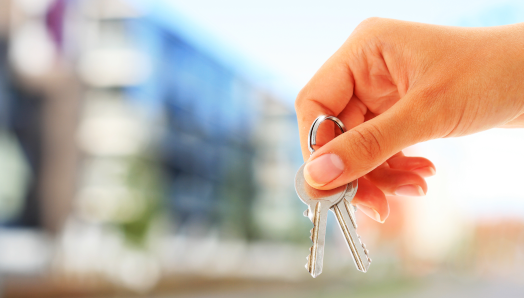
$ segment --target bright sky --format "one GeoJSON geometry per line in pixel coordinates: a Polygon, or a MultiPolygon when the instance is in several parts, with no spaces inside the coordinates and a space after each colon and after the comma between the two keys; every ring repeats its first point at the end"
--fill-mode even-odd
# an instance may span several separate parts
{"type": "MultiPolygon", "coordinates": [[[[476,20],[487,14],[487,18],[494,18],[488,14],[493,9],[512,10],[518,1],[476,0],[459,1],[455,0],[431,0],[427,1],[417,0],[365,0],[361,1],[337,0],[193,0],[165,0],[171,3],[179,12],[226,45],[267,70],[273,75],[271,84],[294,99],[294,95],[306,83],[329,56],[335,52],[360,22],[369,17],[375,16],[446,25],[460,25],[466,21],[472,25],[477,25],[476,20]]],[[[483,20],[484,24],[490,20],[483,20]]]]}

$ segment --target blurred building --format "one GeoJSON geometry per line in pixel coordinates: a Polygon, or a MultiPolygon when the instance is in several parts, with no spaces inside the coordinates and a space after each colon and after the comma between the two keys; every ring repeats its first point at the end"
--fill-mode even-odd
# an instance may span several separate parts
{"type": "MultiPolygon", "coordinates": [[[[295,195],[290,178],[301,161],[298,154],[298,139],[288,137],[296,134],[296,120],[291,108],[254,81],[236,59],[176,18],[166,1],[49,1],[6,1],[10,12],[3,17],[9,20],[2,48],[2,107],[2,139],[7,144],[0,148],[12,162],[11,179],[17,179],[9,198],[2,198],[3,210],[13,210],[0,219],[7,228],[0,236],[5,244],[3,271],[12,273],[18,266],[6,251],[16,254],[16,248],[28,241],[37,250],[56,241],[55,249],[46,248],[33,263],[27,263],[26,273],[51,269],[69,279],[75,276],[98,283],[107,280],[139,291],[153,287],[168,266],[180,267],[179,260],[162,264],[157,252],[164,247],[178,252],[179,257],[189,254],[192,248],[187,241],[208,241],[209,237],[218,239],[218,246],[237,242],[243,248],[248,241],[299,239],[294,231],[305,223],[296,209],[300,201],[285,199],[295,195]],[[120,268],[131,264],[141,267],[123,272],[120,268]],[[27,237],[16,241],[23,230],[27,237]]],[[[200,266],[185,262],[186,271],[199,270],[200,266]]]]}

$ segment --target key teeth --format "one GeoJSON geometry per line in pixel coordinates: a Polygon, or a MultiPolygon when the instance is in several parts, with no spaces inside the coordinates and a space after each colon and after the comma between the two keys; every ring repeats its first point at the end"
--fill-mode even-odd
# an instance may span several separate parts
{"type": "Polygon", "coordinates": [[[372,260],[369,256],[369,251],[366,246],[362,241],[360,235],[357,234],[357,237],[363,248],[368,261],[370,264],[372,261],[372,260]]]}
{"type": "Polygon", "coordinates": [[[369,256],[369,251],[370,250],[366,249],[365,244],[362,244],[363,248],[364,248],[364,252],[366,256],[369,263],[373,262],[372,261],[372,260],[369,256]]]}
{"type": "Polygon", "coordinates": [[[361,242],[362,246],[362,248],[363,248],[366,255],[370,254],[369,253],[369,251],[364,243],[361,242]]]}

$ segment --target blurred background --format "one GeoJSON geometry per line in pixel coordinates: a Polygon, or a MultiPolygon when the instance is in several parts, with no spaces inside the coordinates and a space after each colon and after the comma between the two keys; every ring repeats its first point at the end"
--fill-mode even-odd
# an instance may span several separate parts
{"type": "Polygon", "coordinates": [[[0,297],[439,297],[524,297],[524,153],[524,131],[496,129],[468,137],[427,142],[407,149],[406,154],[427,157],[435,163],[438,175],[428,179],[429,193],[423,198],[390,197],[391,215],[383,225],[358,214],[360,235],[370,250],[373,263],[367,275],[357,272],[332,216],[329,220],[324,273],[313,281],[304,266],[308,252],[310,221],[301,215],[305,208],[293,190],[293,177],[302,163],[293,101],[300,89],[364,18],[375,16],[454,26],[490,26],[524,22],[524,5],[520,1],[476,0],[387,1],[205,0],[0,0],[0,297]]]}

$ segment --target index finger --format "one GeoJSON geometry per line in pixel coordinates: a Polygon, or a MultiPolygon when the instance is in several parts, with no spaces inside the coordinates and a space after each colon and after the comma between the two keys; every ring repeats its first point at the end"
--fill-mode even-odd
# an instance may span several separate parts
{"type": "MultiPolygon", "coordinates": [[[[316,118],[321,115],[327,115],[338,116],[348,104],[353,94],[354,80],[352,73],[340,50],[330,57],[307,84],[299,93],[295,102],[295,107],[297,114],[301,147],[302,153],[305,161],[309,159],[310,154],[307,143],[310,126],[316,118]]],[[[328,140],[322,139],[324,134],[318,133],[319,143],[324,143],[328,140]]]]}

